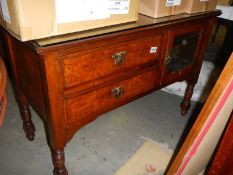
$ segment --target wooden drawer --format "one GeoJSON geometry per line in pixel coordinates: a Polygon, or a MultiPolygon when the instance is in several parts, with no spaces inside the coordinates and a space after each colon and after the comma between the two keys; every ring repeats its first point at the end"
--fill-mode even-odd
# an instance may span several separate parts
{"type": "Polygon", "coordinates": [[[152,90],[158,83],[157,70],[153,68],[128,79],[111,84],[82,95],[72,98],[68,99],[65,103],[67,111],[67,122],[70,124],[78,124],[76,123],[82,124],[89,121],[94,119],[98,115],[104,112],[114,108],[128,102],[132,99],[152,90]]]}
{"type": "Polygon", "coordinates": [[[145,65],[150,64],[152,65],[157,63],[159,56],[161,39],[161,35],[157,35],[155,36],[147,37],[129,41],[109,46],[101,47],[91,50],[80,52],[73,54],[67,55],[62,58],[62,67],[64,87],[72,87],[79,84],[93,80],[98,79],[104,76],[119,72],[127,71],[131,68],[145,65]]]}

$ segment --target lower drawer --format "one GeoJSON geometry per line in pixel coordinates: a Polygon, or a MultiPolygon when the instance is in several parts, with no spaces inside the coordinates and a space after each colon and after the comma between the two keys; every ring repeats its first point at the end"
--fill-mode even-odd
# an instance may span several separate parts
{"type": "Polygon", "coordinates": [[[72,125],[85,124],[96,118],[99,114],[103,113],[128,102],[132,99],[141,95],[153,89],[158,83],[157,70],[153,68],[147,71],[125,80],[117,82],[84,94],[76,97],[70,98],[65,101],[67,119],[68,125],[72,125]]]}

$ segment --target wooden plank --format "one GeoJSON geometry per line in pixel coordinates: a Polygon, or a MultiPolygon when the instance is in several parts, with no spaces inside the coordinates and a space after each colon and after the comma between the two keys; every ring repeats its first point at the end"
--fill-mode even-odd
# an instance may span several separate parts
{"type": "MultiPolygon", "coordinates": [[[[232,91],[233,77],[233,53],[229,61],[225,67],[223,71],[213,89],[202,110],[193,126],[184,143],[167,172],[168,175],[178,174],[182,174],[183,170],[184,170],[188,163],[189,162],[185,162],[189,156],[194,156],[189,154],[191,153],[193,148],[200,145],[201,143],[202,142],[198,143],[199,145],[195,145],[198,141],[200,134],[206,129],[210,129],[213,123],[207,123],[211,120],[213,120],[212,116],[216,113],[216,115],[220,114],[215,112],[218,112],[227,105],[231,105],[230,106],[227,110],[231,109],[230,112],[232,111],[232,105],[227,101],[232,91]],[[211,124],[209,128],[205,128],[209,125],[207,124],[211,124]]],[[[226,118],[230,116],[224,116],[226,118]]],[[[211,146],[207,144],[206,146],[211,146]]],[[[192,159],[192,157],[189,158],[192,159]]],[[[195,148],[198,149],[197,147],[195,148]]],[[[196,153],[195,151],[194,154],[196,153]]]]}

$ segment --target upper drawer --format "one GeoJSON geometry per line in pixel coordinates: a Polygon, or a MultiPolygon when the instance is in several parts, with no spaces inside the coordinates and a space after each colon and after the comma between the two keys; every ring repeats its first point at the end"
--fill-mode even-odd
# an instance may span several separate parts
{"type": "Polygon", "coordinates": [[[101,47],[91,50],[80,52],[62,57],[62,62],[63,76],[64,87],[69,87],[77,85],[81,83],[100,78],[100,77],[112,74],[113,73],[125,71],[129,70],[130,68],[137,67],[149,64],[156,64],[159,57],[161,39],[161,35],[157,35],[155,36],[147,37],[133,40],[109,46],[101,47]]]}

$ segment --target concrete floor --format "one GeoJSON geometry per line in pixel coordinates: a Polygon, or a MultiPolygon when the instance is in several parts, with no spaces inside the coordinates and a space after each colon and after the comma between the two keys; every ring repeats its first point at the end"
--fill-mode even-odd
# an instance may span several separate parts
{"type": "MultiPolygon", "coordinates": [[[[179,112],[179,105],[181,101],[181,97],[175,96],[162,91],[158,91],[139,99],[122,107],[107,113],[101,116],[96,120],[79,131],[67,145],[65,149],[66,155],[66,166],[70,175],[111,175],[126,161],[130,158],[143,142],[145,138],[149,138],[161,143],[166,144],[170,149],[174,150],[181,135],[188,121],[193,114],[195,104],[193,102],[192,107],[186,117],[181,116],[179,112]]],[[[19,115],[18,108],[14,99],[11,88],[9,88],[9,102],[7,115],[3,126],[0,130],[0,175],[51,175],[53,169],[51,160],[49,147],[48,147],[42,122],[38,116],[32,111],[33,120],[36,127],[36,136],[34,142],[29,142],[25,137],[22,127],[22,122],[19,115]]]]}

